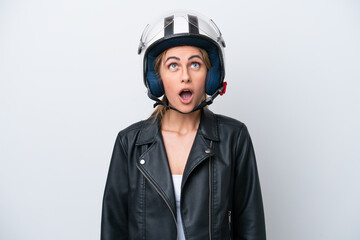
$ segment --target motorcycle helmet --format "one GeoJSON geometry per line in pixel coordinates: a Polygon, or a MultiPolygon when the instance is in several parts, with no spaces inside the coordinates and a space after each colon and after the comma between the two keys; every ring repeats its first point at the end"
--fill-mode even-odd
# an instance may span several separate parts
{"type": "Polygon", "coordinates": [[[164,90],[162,82],[160,78],[154,69],[154,61],[158,55],[167,49],[177,46],[183,46],[187,45],[192,46],[199,47],[207,51],[211,63],[211,67],[208,71],[205,84],[205,91],[208,95],[221,94],[225,92],[226,83],[223,82],[225,76],[224,57],[224,52],[225,44],[220,31],[213,20],[207,18],[193,11],[174,11],[162,17],[153,23],[147,25],[140,39],[140,43],[138,49],[138,54],[142,54],[143,64],[143,77],[144,83],[148,90],[149,97],[153,99],[160,97],[164,94],[164,90]]]}

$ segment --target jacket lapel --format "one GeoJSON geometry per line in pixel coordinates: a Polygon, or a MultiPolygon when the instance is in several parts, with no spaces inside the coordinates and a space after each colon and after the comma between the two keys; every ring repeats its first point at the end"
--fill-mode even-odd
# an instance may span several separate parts
{"type": "Polygon", "coordinates": [[[202,111],[200,123],[198,131],[194,140],[185,168],[183,175],[182,186],[183,187],[191,173],[195,168],[205,160],[214,155],[215,153],[210,142],[219,141],[218,134],[218,129],[216,119],[214,115],[211,111],[206,108],[205,107],[202,111]]]}
{"type": "Polygon", "coordinates": [[[149,144],[149,146],[141,156],[138,160],[137,165],[142,172],[145,176],[155,188],[161,196],[167,203],[175,215],[176,217],[176,206],[173,182],[169,165],[165,148],[163,142],[159,125],[159,121],[157,120],[154,122],[153,118],[148,118],[150,119],[146,120],[142,129],[139,134],[139,136],[136,145],[140,145],[149,144]]]}

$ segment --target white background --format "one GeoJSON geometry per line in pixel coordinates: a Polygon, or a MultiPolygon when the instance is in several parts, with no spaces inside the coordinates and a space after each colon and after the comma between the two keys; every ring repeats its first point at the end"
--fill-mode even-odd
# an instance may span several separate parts
{"type": "Polygon", "coordinates": [[[102,196],[112,150],[117,132],[135,121],[147,118],[152,111],[152,101],[147,98],[143,84],[137,48],[140,36],[145,25],[156,17],[174,8],[197,10],[213,19],[221,30],[227,45],[226,49],[228,92],[211,106],[212,111],[236,118],[246,123],[250,131],[256,151],[265,207],[268,240],[360,240],[360,187],[360,110],[360,3],[356,0],[314,0],[292,1],[281,0],[229,1],[172,1],[58,0],[0,0],[0,240],[58,240],[99,239],[102,196]]]}

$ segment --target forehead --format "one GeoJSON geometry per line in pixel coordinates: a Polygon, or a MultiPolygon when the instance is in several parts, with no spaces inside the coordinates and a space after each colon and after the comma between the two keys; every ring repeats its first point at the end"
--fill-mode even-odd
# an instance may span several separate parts
{"type": "Polygon", "coordinates": [[[201,55],[201,54],[200,50],[196,47],[190,46],[176,46],[178,47],[174,47],[167,50],[165,55],[165,59],[170,56],[176,56],[180,58],[182,57],[186,57],[194,55],[201,55]]]}

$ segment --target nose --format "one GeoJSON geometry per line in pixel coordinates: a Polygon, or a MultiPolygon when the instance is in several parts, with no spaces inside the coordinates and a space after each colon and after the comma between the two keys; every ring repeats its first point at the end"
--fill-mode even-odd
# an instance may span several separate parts
{"type": "Polygon", "coordinates": [[[181,69],[183,70],[182,71],[181,82],[186,82],[184,83],[190,82],[190,76],[187,68],[185,67],[181,69]]]}

